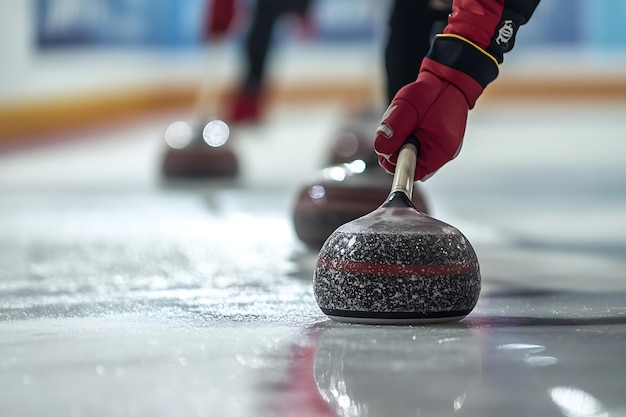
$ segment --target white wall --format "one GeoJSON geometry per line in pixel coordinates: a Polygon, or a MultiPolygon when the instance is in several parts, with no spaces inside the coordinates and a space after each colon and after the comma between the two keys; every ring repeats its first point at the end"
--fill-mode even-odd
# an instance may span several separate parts
{"type": "Polygon", "coordinates": [[[11,0],[0,0],[0,100],[6,100],[19,86],[27,83],[28,73],[31,69],[31,62],[33,53],[32,46],[31,14],[32,0],[15,1],[11,0]]]}
{"type": "MultiPolygon", "coordinates": [[[[69,49],[42,52],[37,50],[34,43],[34,0],[0,0],[0,105],[63,95],[85,94],[157,85],[196,82],[207,76],[216,83],[234,83],[240,74],[241,60],[238,48],[232,43],[221,46],[211,45],[204,49],[199,48],[182,51],[157,49],[69,49]]],[[[283,83],[300,82],[312,79],[337,78],[348,77],[349,79],[379,77],[381,73],[379,49],[377,45],[322,47],[311,42],[285,44],[273,51],[269,64],[269,72],[273,78],[283,83]]]]}
{"type": "MultiPolygon", "coordinates": [[[[34,99],[125,89],[163,84],[198,82],[205,73],[216,83],[232,82],[238,77],[241,66],[239,50],[232,45],[216,50],[214,44],[209,52],[199,49],[185,51],[133,49],[114,50],[96,49],[70,50],[41,52],[36,50],[34,43],[34,0],[0,0],[0,105],[34,99]]],[[[331,48],[311,42],[298,43],[290,42],[273,51],[269,71],[273,78],[285,83],[328,79],[362,79],[366,82],[382,77],[381,46],[374,42],[370,45],[338,45],[331,48]]],[[[514,77],[520,75],[561,77],[571,75],[625,75],[626,54],[622,52],[608,54],[585,50],[521,49],[508,55],[501,77],[514,77]]]]}

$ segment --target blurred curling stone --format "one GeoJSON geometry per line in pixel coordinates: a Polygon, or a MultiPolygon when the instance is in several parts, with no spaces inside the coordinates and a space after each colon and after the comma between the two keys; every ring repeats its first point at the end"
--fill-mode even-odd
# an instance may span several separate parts
{"type": "MultiPolygon", "coordinates": [[[[380,206],[387,197],[393,178],[379,166],[373,147],[374,141],[374,133],[380,122],[381,112],[374,106],[367,106],[352,113],[345,121],[337,132],[328,155],[328,166],[322,170],[309,182],[300,189],[292,212],[292,219],[297,237],[309,246],[320,247],[336,228],[369,213],[380,206]]],[[[416,208],[424,213],[428,213],[427,205],[416,183],[413,188],[412,201],[416,208]]]]}
{"type": "Polygon", "coordinates": [[[189,178],[234,177],[238,171],[238,160],[233,150],[228,144],[230,130],[227,124],[221,120],[212,120],[207,123],[195,122],[176,121],[169,125],[165,132],[165,140],[168,145],[162,163],[162,172],[165,177],[189,178]]]}
{"type": "Polygon", "coordinates": [[[368,158],[373,149],[374,139],[374,134],[379,124],[382,111],[379,111],[373,107],[367,107],[355,112],[345,120],[343,124],[337,131],[333,139],[330,151],[327,160],[327,165],[336,165],[351,162],[355,160],[368,158]]]}
{"type": "MultiPolygon", "coordinates": [[[[312,247],[320,247],[329,236],[340,226],[369,213],[378,208],[387,197],[393,180],[392,176],[387,173],[378,165],[375,153],[371,150],[365,158],[330,166],[321,170],[315,178],[300,189],[292,213],[292,217],[295,233],[300,240],[312,247]]],[[[413,185],[412,202],[418,210],[424,213],[428,213],[427,205],[417,184],[413,185]]]]}

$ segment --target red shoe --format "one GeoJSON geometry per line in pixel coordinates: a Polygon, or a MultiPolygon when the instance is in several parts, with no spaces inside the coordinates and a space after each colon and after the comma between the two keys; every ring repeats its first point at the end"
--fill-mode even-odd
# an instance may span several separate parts
{"type": "Polygon", "coordinates": [[[229,122],[233,124],[240,123],[252,123],[259,122],[262,116],[262,109],[263,105],[262,100],[262,92],[258,89],[253,89],[247,88],[239,91],[236,95],[233,102],[229,118],[229,122]]]}

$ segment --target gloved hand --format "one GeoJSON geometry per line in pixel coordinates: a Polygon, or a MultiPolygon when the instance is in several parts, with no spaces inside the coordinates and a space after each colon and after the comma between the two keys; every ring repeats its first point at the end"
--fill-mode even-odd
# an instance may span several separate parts
{"type": "MultiPolygon", "coordinates": [[[[414,179],[419,180],[427,178],[458,154],[463,140],[468,111],[472,108],[486,86],[497,77],[499,64],[503,63],[503,55],[514,47],[517,29],[529,20],[540,0],[507,1],[499,0],[453,0],[451,13],[443,33],[434,38],[427,56],[423,61],[416,81],[400,89],[389,106],[377,131],[374,147],[379,156],[379,163],[390,172],[394,173],[397,153],[412,132],[421,144],[414,179]]],[[[429,4],[442,3],[450,4],[449,0],[434,0],[429,4]]]]}
{"type": "Polygon", "coordinates": [[[398,151],[412,132],[418,139],[420,146],[414,180],[424,180],[459,153],[463,139],[470,104],[461,91],[453,84],[427,71],[420,71],[416,81],[400,89],[386,112],[378,129],[374,145],[381,166],[391,173],[395,171],[398,151]]]}
{"type": "Polygon", "coordinates": [[[445,164],[456,157],[460,150],[464,136],[468,113],[487,84],[498,76],[498,63],[495,58],[473,43],[457,35],[440,35],[435,38],[427,57],[423,61],[417,79],[399,90],[389,106],[377,131],[374,147],[379,157],[379,164],[392,174],[395,170],[398,152],[411,132],[417,137],[420,147],[414,179],[423,180],[429,177],[445,164]]]}
{"type": "Polygon", "coordinates": [[[205,40],[218,36],[223,35],[229,30],[235,15],[235,0],[207,0],[211,3],[207,9],[207,16],[205,27],[204,36],[205,40]]]}

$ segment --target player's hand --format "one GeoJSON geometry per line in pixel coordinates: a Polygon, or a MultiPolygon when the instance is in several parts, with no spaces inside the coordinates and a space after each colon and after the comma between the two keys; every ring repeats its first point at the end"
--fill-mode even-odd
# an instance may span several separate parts
{"type": "Polygon", "coordinates": [[[416,136],[420,144],[420,148],[414,177],[416,181],[426,179],[448,162],[456,157],[460,150],[464,136],[468,113],[473,107],[486,86],[498,76],[498,61],[478,45],[459,35],[451,34],[443,34],[436,37],[432,43],[428,54],[422,62],[417,79],[398,91],[384,115],[376,134],[374,147],[379,157],[379,163],[388,171],[394,173],[398,152],[410,134],[416,136]]]}
{"type": "Polygon", "coordinates": [[[414,177],[415,181],[426,179],[458,154],[462,144],[470,104],[463,93],[453,84],[427,71],[421,71],[416,81],[403,87],[396,95],[384,115],[381,123],[377,130],[374,147],[381,166],[392,174],[395,170],[398,153],[408,136],[412,133],[419,139],[420,148],[414,177]]]}
{"type": "Polygon", "coordinates": [[[414,179],[418,180],[427,178],[456,156],[461,148],[468,114],[487,85],[497,78],[504,54],[513,48],[517,29],[527,22],[540,0],[530,0],[515,3],[515,10],[510,2],[487,0],[454,0],[448,22],[442,34],[437,35],[432,42],[427,56],[423,59],[417,80],[399,90],[385,114],[377,132],[374,147],[379,156],[379,163],[390,172],[394,172],[398,151],[411,133],[421,142],[414,179]]]}

